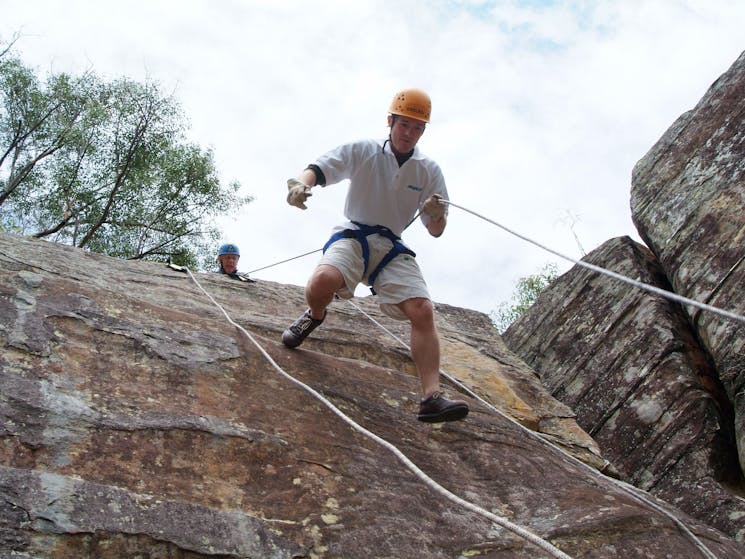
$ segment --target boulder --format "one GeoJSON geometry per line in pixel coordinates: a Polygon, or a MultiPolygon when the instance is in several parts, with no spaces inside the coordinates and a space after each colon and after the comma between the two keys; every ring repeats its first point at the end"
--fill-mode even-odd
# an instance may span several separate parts
{"type": "MultiPolygon", "coordinates": [[[[559,278],[503,335],[507,346],[540,373],[542,382],[553,395],[575,411],[580,426],[594,437],[604,455],[628,482],[648,491],[741,541],[745,535],[745,500],[732,491],[742,484],[734,438],[732,405],[720,383],[716,371],[690,328],[688,319],[679,304],[578,265],[559,278]]],[[[611,239],[585,257],[585,262],[665,290],[670,288],[662,268],[649,249],[627,237],[611,239]]]]}
{"type": "MultiPolygon", "coordinates": [[[[745,107],[745,52],[724,75],[715,82],[694,109],[683,114],[636,165],[632,175],[631,206],[633,220],[642,238],[656,256],[676,293],[741,316],[745,315],[743,288],[745,281],[745,107]]],[[[733,402],[740,463],[745,466],[745,323],[689,307],[686,311],[705,350],[711,357],[729,398],[733,402]]]]}

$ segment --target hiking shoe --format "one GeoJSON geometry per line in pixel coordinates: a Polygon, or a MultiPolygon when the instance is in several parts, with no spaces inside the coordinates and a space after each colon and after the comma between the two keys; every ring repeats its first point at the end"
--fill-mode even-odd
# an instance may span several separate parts
{"type": "Polygon", "coordinates": [[[324,311],[324,318],[320,319],[316,319],[311,316],[310,308],[303,315],[294,322],[283,332],[282,339],[283,344],[289,348],[294,348],[300,345],[313,330],[322,323],[326,315],[326,311],[324,311]]]}
{"type": "Polygon", "coordinates": [[[436,392],[427,398],[421,401],[417,420],[429,423],[435,423],[460,420],[466,417],[469,412],[469,408],[466,402],[457,400],[451,400],[447,398],[440,392],[436,392]]]}

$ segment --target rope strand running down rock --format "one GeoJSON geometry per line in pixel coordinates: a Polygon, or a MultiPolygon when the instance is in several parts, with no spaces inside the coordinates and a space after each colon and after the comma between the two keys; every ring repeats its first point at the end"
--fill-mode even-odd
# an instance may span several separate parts
{"type": "MultiPolygon", "coordinates": [[[[460,381],[441,368],[439,373],[463,392],[477,400],[487,408],[518,427],[532,438],[546,445],[561,454],[570,461],[589,472],[593,476],[599,476],[615,485],[628,495],[670,519],[679,529],[691,539],[707,559],[718,559],[687,526],[672,513],[645,496],[641,490],[627,483],[604,475],[584,462],[573,456],[557,445],[524,426],[508,415],[500,410],[477,394],[460,381]]],[[[348,299],[351,305],[410,352],[410,347],[386,327],[367,313],[360,307],[348,299]]]]}
{"type": "Polygon", "coordinates": [[[286,379],[310,394],[317,399],[355,430],[392,452],[399,460],[423,482],[434,491],[456,504],[481,516],[512,532],[547,552],[550,556],[559,559],[573,559],[546,540],[524,528],[506,519],[461,498],[440,485],[424,472],[394,445],[358,424],[317,391],[283,370],[247,330],[234,321],[217,301],[206,291],[188,268],[183,267],[194,283],[222,313],[230,324],[239,330],[260,352],[275,370],[286,379]]]}

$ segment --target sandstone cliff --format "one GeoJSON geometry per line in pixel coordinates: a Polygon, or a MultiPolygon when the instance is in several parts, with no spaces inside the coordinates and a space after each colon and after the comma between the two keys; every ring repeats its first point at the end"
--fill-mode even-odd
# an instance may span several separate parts
{"type": "MultiPolygon", "coordinates": [[[[545,551],[432,491],[390,452],[354,430],[312,396],[284,378],[255,345],[230,323],[188,276],[160,264],[122,261],[26,237],[0,236],[0,556],[32,558],[214,557],[225,558],[370,558],[545,557],[545,551]]],[[[406,349],[349,304],[336,302],[326,322],[300,350],[286,350],[279,342],[280,330],[303,309],[302,288],[265,282],[246,284],[213,274],[196,274],[199,284],[257,341],[280,368],[319,391],[361,425],[394,444],[435,481],[462,498],[535,533],[572,557],[702,557],[701,541],[719,558],[743,556],[744,549],[726,534],[659,501],[646,501],[597,471],[605,465],[593,440],[575,424],[570,408],[549,396],[535,373],[507,349],[485,315],[440,304],[437,315],[444,351],[443,368],[507,415],[503,416],[468,396],[473,411],[466,421],[440,426],[423,425],[414,419],[419,389],[406,349]],[[535,431],[592,465],[588,468],[538,437],[535,431]]],[[[404,341],[408,338],[402,324],[387,320],[368,297],[354,303],[404,341]]]]}
{"type": "MultiPolygon", "coordinates": [[[[745,276],[745,52],[726,73],[718,79],[695,108],[680,117],[634,169],[631,202],[633,217],[641,236],[657,257],[675,291],[687,297],[745,315],[745,299],[742,294],[745,276]]],[[[721,319],[709,313],[689,312],[690,322],[712,359],[735,410],[735,423],[741,465],[745,465],[745,335],[743,324],[721,319]]]]}
{"type": "MultiPolygon", "coordinates": [[[[743,482],[745,435],[745,324],[695,307],[685,306],[576,266],[550,287],[530,310],[506,331],[506,345],[537,370],[550,392],[576,412],[579,424],[599,443],[602,452],[627,480],[668,501],[742,542],[745,538],[745,504],[743,482]]],[[[587,256],[587,262],[742,316],[745,312],[742,286],[745,278],[745,52],[710,89],[694,109],[681,116],[634,168],[631,201],[633,219],[648,248],[626,238],[610,240],[587,256]]]]}

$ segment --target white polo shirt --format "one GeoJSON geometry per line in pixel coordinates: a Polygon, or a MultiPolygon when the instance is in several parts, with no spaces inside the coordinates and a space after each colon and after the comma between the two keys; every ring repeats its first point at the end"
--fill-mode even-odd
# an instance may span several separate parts
{"type": "MultiPolygon", "coordinates": [[[[426,156],[416,147],[411,157],[400,168],[390,146],[390,141],[380,140],[362,140],[339,146],[320,157],[315,163],[324,173],[327,184],[334,184],[346,179],[350,180],[345,206],[344,214],[347,219],[370,225],[381,225],[387,227],[399,237],[427,199],[434,194],[440,194],[443,198],[448,199],[444,177],[438,165],[426,156]]],[[[351,222],[340,228],[356,228],[351,222]]],[[[422,220],[426,227],[428,216],[422,215],[422,220]]]]}

